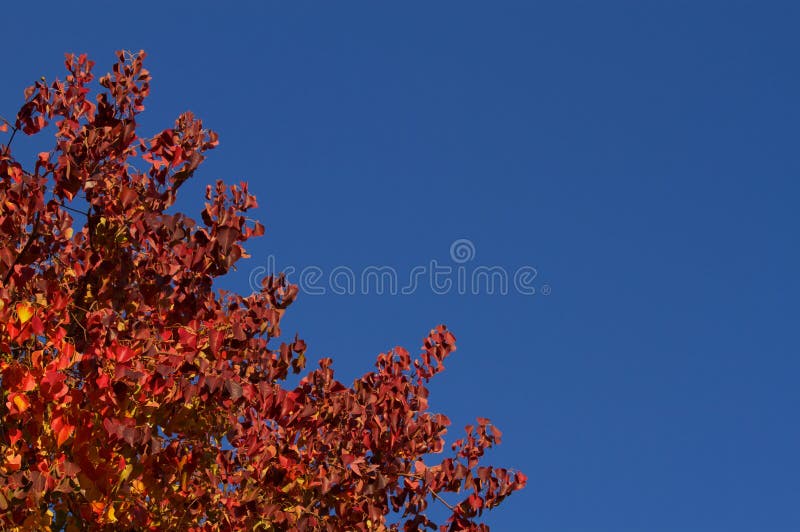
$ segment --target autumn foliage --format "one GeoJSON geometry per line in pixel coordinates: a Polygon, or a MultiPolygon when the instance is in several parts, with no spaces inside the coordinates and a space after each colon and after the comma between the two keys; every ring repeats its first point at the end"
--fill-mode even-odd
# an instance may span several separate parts
{"type": "Polygon", "coordinates": [[[181,213],[168,213],[180,188],[217,144],[217,136],[190,113],[181,114],[174,126],[148,138],[137,135],[137,119],[149,90],[150,76],[143,66],[144,53],[120,52],[110,73],[94,80],[91,60],[67,55],[65,80],[37,83],[25,91],[25,101],[14,120],[0,122],[0,283],[0,528],[26,530],[414,530],[440,526],[442,530],[487,529],[475,520],[526,484],[524,474],[478,464],[486,449],[500,442],[500,431],[482,417],[447,449],[443,438],[449,418],[429,411],[427,384],[455,348],[453,335],[442,325],[430,332],[416,358],[400,347],[378,356],[375,368],[348,387],[335,380],[330,359],[321,359],[317,369],[305,370],[306,344],[297,337],[281,340],[280,320],[298,291],[281,276],[265,278],[262,290],[247,296],[215,291],[212,280],[229,272],[245,253],[243,242],[262,234],[265,228],[245,215],[257,205],[246,184],[209,186],[199,223],[181,213]],[[13,156],[13,139],[20,134],[40,136],[44,150],[28,165],[13,156]],[[428,513],[434,503],[445,512],[441,523],[432,523],[428,513]],[[305,374],[293,388],[284,382],[290,372],[305,374]]]}

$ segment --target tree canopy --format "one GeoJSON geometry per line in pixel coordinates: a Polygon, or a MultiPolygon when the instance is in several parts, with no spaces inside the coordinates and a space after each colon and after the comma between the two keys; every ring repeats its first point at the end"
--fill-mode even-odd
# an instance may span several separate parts
{"type": "Polygon", "coordinates": [[[247,255],[243,243],[264,233],[263,226],[246,215],[258,205],[246,184],[208,186],[199,223],[183,213],[170,212],[179,191],[219,140],[189,111],[178,117],[173,126],[151,137],[139,137],[136,125],[152,80],[143,65],[144,53],[119,52],[111,72],[95,80],[88,57],[67,55],[65,80],[38,81],[24,92],[25,101],[14,120],[0,120],[0,235],[0,527],[12,529],[96,530],[415,530],[427,527],[448,530],[487,530],[480,517],[526,483],[524,474],[479,463],[486,449],[500,442],[501,432],[481,417],[448,447],[444,444],[449,418],[428,409],[428,381],[444,369],[443,362],[455,349],[455,336],[443,325],[431,330],[417,357],[398,347],[377,356],[375,368],[347,386],[335,380],[331,358],[322,358],[315,369],[305,369],[307,345],[300,337],[283,338],[279,322],[299,291],[281,275],[265,277],[260,291],[247,295],[216,291],[213,282],[247,255]],[[13,138],[18,134],[39,135],[46,150],[25,166],[12,153],[13,138]],[[435,524],[428,515],[430,504],[442,505],[449,517],[435,524]],[[285,383],[290,371],[302,377],[294,387],[285,383]]]}

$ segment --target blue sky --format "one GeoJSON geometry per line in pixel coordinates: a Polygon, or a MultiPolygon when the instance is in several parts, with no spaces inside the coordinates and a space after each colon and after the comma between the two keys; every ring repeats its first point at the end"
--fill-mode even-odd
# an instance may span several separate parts
{"type": "Polygon", "coordinates": [[[787,531],[800,529],[800,390],[798,185],[800,4],[792,2],[362,2],[255,2],[234,7],[200,2],[82,3],[81,8],[29,3],[3,7],[4,66],[0,88],[0,114],[13,114],[25,86],[42,76],[62,76],[63,52],[88,52],[101,70],[110,66],[115,49],[147,50],[154,83],[142,126],[146,134],[170,125],[177,114],[190,108],[221,135],[221,143],[187,191],[181,207],[197,216],[205,182],[247,180],[259,198],[268,235],[249,246],[252,257],[219,286],[248,292],[250,274],[273,258],[278,266],[362,269],[390,265],[402,277],[433,260],[452,267],[451,242],[468,238],[475,256],[463,266],[536,267],[535,294],[437,294],[423,283],[411,295],[303,295],[284,319],[284,332],[301,332],[315,358],[331,355],[344,381],[369,370],[376,354],[398,344],[415,350],[430,327],[446,322],[459,339],[459,349],[433,387],[431,407],[452,416],[455,431],[478,415],[489,417],[504,431],[505,441],[489,459],[528,473],[530,485],[489,516],[496,530],[587,531],[787,531]]]}

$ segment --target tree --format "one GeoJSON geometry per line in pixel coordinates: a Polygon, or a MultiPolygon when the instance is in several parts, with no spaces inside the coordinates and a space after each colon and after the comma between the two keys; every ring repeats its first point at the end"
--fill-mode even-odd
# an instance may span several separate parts
{"type": "Polygon", "coordinates": [[[431,331],[418,358],[399,347],[378,356],[375,368],[348,387],[334,379],[331,359],[320,359],[318,369],[305,370],[306,344],[299,338],[281,340],[280,319],[299,291],[281,275],[266,278],[260,291],[247,296],[214,291],[213,280],[231,270],[245,252],[242,243],[263,233],[263,226],[244,215],[257,205],[246,184],[208,186],[200,224],[181,213],[167,214],[181,186],[217,144],[217,136],[188,112],[152,138],[138,137],[136,121],[149,90],[150,76],[143,66],[144,53],[119,52],[112,71],[94,83],[91,60],[67,55],[65,81],[37,82],[25,91],[25,101],[13,123],[2,120],[0,127],[9,140],[0,147],[0,371],[2,389],[0,439],[0,527],[21,529],[334,530],[412,530],[436,526],[425,514],[430,503],[442,504],[450,515],[441,530],[488,529],[474,520],[526,484],[523,474],[478,464],[486,449],[500,442],[501,431],[480,417],[452,447],[452,456],[441,460],[448,417],[428,411],[428,380],[443,370],[442,361],[455,349],[454,336],[442,325],[431,331]],[[55,144],[26,169],[11,153],[12,140],[20,131],[27,135],[54,133],[55,144]],[[295,388],[284,384],[289,372],[306,373],[295,388]]]}

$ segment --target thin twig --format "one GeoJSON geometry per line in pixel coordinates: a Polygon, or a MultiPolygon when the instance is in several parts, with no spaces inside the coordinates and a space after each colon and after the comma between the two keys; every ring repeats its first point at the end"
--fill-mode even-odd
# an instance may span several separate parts
{"type": "Polygon", "coordinates": [[[82,211],[78,209],[73,208],[62,203],[58,201],[54,201],[56,204],[65,209],[88,217],[90,212],[86,211],[82,211]]]}
{"type": "Polygon", "coordinates": [[[34,241],[38,237],[39,217],[39,213],[36,213],[32,231],[27,241],[21,250],[15,257],[12,263],[6,273],[3,284],[7,285],[17,263],[21,256],[25,254],[34,241]]]}
{"type": "MultiPolygon", "coordinates": [[[[426,485],[426,488],[431,495],[442,503],[452,511],[455,512],[456,508],[444,499],[429,486],[426,485]]],[[[411,478],[420,481],[424,483],[424,479],[418,475],[401,473],[397,473],[398,476],[403,477],[411,478]]]]}
{"type": "MultiPolygon", "coordinates": [[[[19,131],[17,127],[13,127],[12,130],[11,135],[8,142],[5,146],[4,151],[4,156],[8,156],[10,152],[10,147],[15,137],[17,132],[19,131]]],[[[3,120],[6,124],[10,123],[4,120],[3,118],[3,120]]]]}

